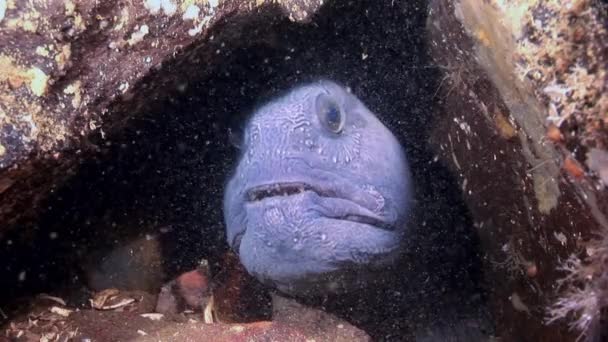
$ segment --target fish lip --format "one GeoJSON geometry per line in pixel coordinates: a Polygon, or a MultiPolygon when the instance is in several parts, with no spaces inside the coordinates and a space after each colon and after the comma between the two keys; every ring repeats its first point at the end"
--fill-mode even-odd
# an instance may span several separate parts
{"type": "MultiPolygon", "coordinates": [[[[306,192],[312,192],[320,197],[340,199],[354,202],[350,199],[339,195],[333,191],[329,190],[325,190],[306,182],[292,182],[281,182],[269,183],[250,187],[245,193],[245,202],[249,204],[256,203],[260,203],[269,198],[284,197],[288,197],[302,194],[306,192]]],[[[347,215],[342,217],[331,217],[334,219],[344,220],[368,225],[374,228],[391,231],[395,230],[394,225],[376,218],[363,215],[347,215]]],[[[365,209],[373,211],[370,207],[365,209]]]]}

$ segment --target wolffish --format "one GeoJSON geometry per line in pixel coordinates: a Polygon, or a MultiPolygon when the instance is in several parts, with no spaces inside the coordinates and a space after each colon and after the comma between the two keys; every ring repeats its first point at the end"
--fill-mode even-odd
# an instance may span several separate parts
{"type": "Polygon", "coordinates": [[[408,215],[411,210],[412,190],[410,169],[404,150],[397,139],[365,105],[345,87],[329,80],[321,80],[296,87],[257,109],[245,124],[241,157],[226,186],[224,196],[224,213],[228,243],[237,254],[247,271],[261,281],[286,293],[301,294],[348,288],[349,283],[361,281],[360,274],[383,268],[395,259],[407,239],[408,215]]]}

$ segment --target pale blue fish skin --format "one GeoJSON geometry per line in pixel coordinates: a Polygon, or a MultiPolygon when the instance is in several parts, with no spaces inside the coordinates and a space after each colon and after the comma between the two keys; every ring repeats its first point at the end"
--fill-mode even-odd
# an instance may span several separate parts
{"type": "Polygon", "coordinates": [[[343,275],[356,274],[361,271],[382,268],[394,261],[408,239],[408,215],[412,209],[412,189],[410,168],[404,150],[394,135],[359,99],[340,84],[326,79],[298,86],[279,96],[256,110],[245,125],[240,158],[226,185],[224,196],[224,212],[227,240],[249,273],[261,281],[287,293],[303,293],[307,291],[330,290],[337,279],[347,279],[343,275]]]}

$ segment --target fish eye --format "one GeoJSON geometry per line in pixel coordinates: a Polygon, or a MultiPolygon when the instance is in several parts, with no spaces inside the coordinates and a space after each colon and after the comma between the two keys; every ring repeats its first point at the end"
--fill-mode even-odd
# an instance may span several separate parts
{"type": "Polygon", "coordinates": [[[344,127],[345,117],[344,113],[339,105],[329,97],[324,94],[320,94],[317,99],[316,108],[318,117],[323,126],[331,132],[337,134],[341,133],[344,127]]]}

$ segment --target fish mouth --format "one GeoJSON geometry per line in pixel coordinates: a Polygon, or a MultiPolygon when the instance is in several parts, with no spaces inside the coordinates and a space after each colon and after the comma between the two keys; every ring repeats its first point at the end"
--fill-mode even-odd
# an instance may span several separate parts
{"type": "Polygon", "coordinates": [[[266,184],[264,185],[256,186],[248,190],[246,194],[247,202],[258,202],[268,198],[283,196],[282,197],[297,195],[308,191],[313,192],[322,197],[334,197],[333,194],[313,188],[311,185],[300,182],[287,182],[285,183],[266,184]]]}
{"type": "MultiPolygon", "coordinates": [[[[306,192],[310,192],[314,193],[320,197],[346,200],[354,203],[351,199],[340,196],[336,193],[330,190],[325,190],[307,183],[301,182],[278,182],[280,183],[267,184],[255,186],[246,191],[246,202],[251,203],[258,203],[264,201],[265,199],[281,197],[286,198],[302,194],[306,192]]],[[[339,216],[331,216],[332,219],[336,219],[354,222],[369,225],[375,228],[392,231],[394,230],[394,226],[378,218],[365,215],[353,214],[346,214],[339,216]]]]}

